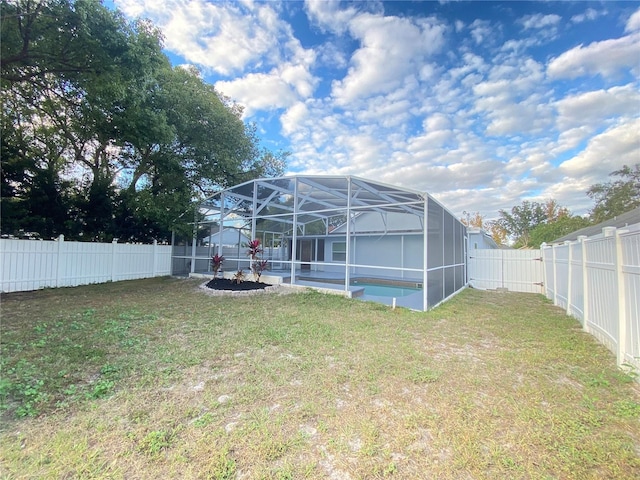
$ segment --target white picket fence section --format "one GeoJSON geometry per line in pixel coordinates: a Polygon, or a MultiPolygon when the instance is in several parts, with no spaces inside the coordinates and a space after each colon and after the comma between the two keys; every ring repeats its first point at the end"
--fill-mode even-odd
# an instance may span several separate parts
{"type": "Polygon", "coordinates": [[[543,293],[543,272],[541,250],[474,249],[469,251],[468,266],[468,275],[469,285],[475,288],[484,290],[505,289],[510,291],[532,293],[543,293]]]}
{"type": "Polygon", "coordinates": [[[171,275],[171,246],[154,244],[148,245],[85,242],[65,241],[61,235],[56,241],[0,239],[0,271],[2,275],[0,279],[0,289],[3,293],[35,290],[43,288],[63,287],[171,275]]]}
{"type": "Polygon", "coordinates": [[[572,316],[578,319],[585,330],[594,336],[616,355],[618,365],[627,364],[640,371],[640,224],[622,229],[606,227],[601,235],[588,238],[582,236],[576,241],[542,248],[546,296],[572,316]]]}

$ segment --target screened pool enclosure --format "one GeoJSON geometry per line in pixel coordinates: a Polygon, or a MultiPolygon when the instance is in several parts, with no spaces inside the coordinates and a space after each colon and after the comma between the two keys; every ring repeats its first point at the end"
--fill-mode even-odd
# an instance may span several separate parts
{"type": "Polygon", "coordinates": [[[466,285],[466,229],[446,208],[426,193],[392,186],[353,176],[292,176],[254,180],[220,191],[202,203],[201,208],[204,218],[197,226],[195,238],[185,242],[174,242],[173,274],[211,274],[210,258],[217,253],[226,257],[222,268],[226,274],[242,269],[248,273],[251,263],[244,238],[259,239],[264,250],[261,257],[269,262],[263,277],[270,283],[286,283],[343,290],[346,294],[421,310],[433,307],[466,285]]]}

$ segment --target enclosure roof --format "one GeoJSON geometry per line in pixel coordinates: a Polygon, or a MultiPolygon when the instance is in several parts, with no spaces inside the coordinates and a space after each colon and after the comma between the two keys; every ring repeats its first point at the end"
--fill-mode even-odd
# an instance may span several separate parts
{"type": "Polygon", "coordinates": [[[426,193],[390,185],[354,176],[318,175],[297,175],[284,177],[255,179],[223,190],[203,201],[202,206],[215,211],[233,212],[235,215],[247,217],[254,215],[263,215],[268,211],[273,215],[290,215],[296,210],[298,223],[305,223],[339,214],[349,208],[355,213],[367,211],[406,213],[424,216],[424,200],[430,196],[426,193]]]}

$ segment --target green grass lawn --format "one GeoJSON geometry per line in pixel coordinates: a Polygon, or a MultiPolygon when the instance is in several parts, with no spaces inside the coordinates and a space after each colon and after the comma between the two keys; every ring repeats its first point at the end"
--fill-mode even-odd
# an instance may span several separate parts
{"type": "Polygon", "coordinates": [[[2,295],[0,478],[245,479],[358,479],[388,477],[406,479],[640,479],[640,386],[617,368],[612,355],[542,296],[467,290],[434,311],[421,313],[311,292],[285,295],[267,294],[250,297],[212,297],[201,292],[198,281],[165,278],[2,295]]]}

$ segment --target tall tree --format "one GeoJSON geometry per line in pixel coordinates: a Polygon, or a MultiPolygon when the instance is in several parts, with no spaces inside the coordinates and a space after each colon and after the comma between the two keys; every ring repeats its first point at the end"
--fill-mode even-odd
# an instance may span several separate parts
{"type": "MultiPolygon", "coordinates": [[[[117,172],[114,167],[115,147],[117,143],[117,122],[129,81],[144,75],[133,49],[141,36],[119,13],[108,10],[97,0],[66,1],[62,0],[20,0],[13,2],[2,1],[2,89],[3,111],[2,136],[16,143],[6,149],[15,156],[3,158],[3,162],[24,164],[25,174],[22,184],[7,186],[18,197],[13,201],[27,209],[25,219],[41,217],[43,224],[50,225],[53,219],[54,228],[41,230],[43,235],[67,233],[69,224],[79,223],[88,238],[108,239],[114,190],[111,186],[117,172]],[[49,200],[72,199],[72,192],[77,192],[81,201],[68,203],[59,209],[68,213],[65,220],[50,217],[46,209],[38,208],[44,199],[37,199],[36,191],[47,191],[49,200]],[[39,179],[47,179],[47,189],[34,189],[32,183],[39,179]],[[74,204],[81,210],[72,216],[74,204]]],[[[155,44],[147,42],[155,51],[156,57],[162,54],[156,37],[155,44]]],[[[137,58],[150,57],[152,52],[148,50],[137,58]]]]}
{"type": "Polygon", "coordinates": [[[632,167],[625,165],[620,169],[612,172],[610,176],[619,178],[608,182],[592,185],[586,194],[596,202],[590,213],[591,218],[594,223],[598,223],[614,217],[640,206],[640,163],[637,163],[632,167]]]}
{"type": "Polygon", "coordinates": [[[475,212],[471,213],[472,212],[463,211],[463,217],[459,220],[467,227],[477,228],[484,229],[485,227],[485,223],[484,218],[479,212],[475,212]]]}
{"type": "Polygon", "coordinates": [[[105,241],[115,237],[133,240],[169,237],[171,228],[192,218],[196,200],[225,185],[264,175],[281,174],[286,156],[260,150],[254,126],[242,123],[241,109],[206,84],[194,69],[172,68],[162,49],[162,39],[158,30],[148,22],[128,23],[119,12],[107,9],[97,0],[2,0],[2,123],[2,194],[12,199],[2,208],[2,233],[37,227],[45,236],[61,233],[105,241]]]}
{"type": "Polygon", "coordinates": [[[501,225],[499,221],[495,220],[492,220],[485,223],[485,228],[491,237],[496,243],[497,245],[506,246],[508,243],[508,233],[506,229],[501,225]]]}
{"type": "Polygon", "coordinates": [[[496,222],[507,234],[507,235],[514,243],[514,247],[518,248],[531,246],[531,233],[533,229],[540,225],[557,221],[559,219],[570,215],[567,209],[558,205],[555,200],[551,199],[541,203],[539,202],[523,201],[521,205],[512,207],[511,211],[499,210],[500,217],[496,222]]]}
{"type": "Polygon", "coordinates": [[[539,248],[542,243],[549,243],[557,239],[590,225],[590,221],[582,217],[578,216],[565,215],[553,221],[539,225],[533,228],[530,234],[529,246],[533,248],[539,248]]]}

